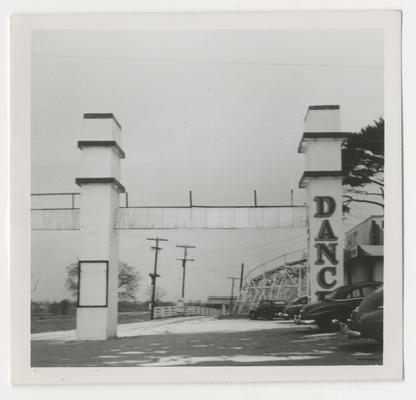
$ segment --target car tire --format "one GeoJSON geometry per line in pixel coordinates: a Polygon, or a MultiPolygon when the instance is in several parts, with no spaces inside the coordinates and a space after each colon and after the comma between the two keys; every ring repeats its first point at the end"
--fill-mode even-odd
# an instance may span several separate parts
{"type": "Polygon", "coordinates": [[[252,320],[256,320],[257,318],[257,316],[255,312],[251,311],[249,314],[249,318],[252,320]]]}
{"type": "Polygon", "coordinates": [[[316,324],[322,331],[327,332],[332,332],[338,330],[338,327],[337,327],[333,325],[331,320],[324,318],[326,319],[322,319],[316,320],[316,324]]]}
{"type": "Polygon", "coordinates": [[[380,344],[383,344],[383,334],[381,333],[382,334],[376,333],[378,334],[374,335],[374,339],[380,344]]]}

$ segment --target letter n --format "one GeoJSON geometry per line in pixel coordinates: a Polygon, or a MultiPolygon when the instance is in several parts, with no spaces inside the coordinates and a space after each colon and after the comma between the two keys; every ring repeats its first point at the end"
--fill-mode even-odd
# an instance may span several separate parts
{"type": "Polygon", "coordinates": [[[326,244],[322,243],[318,243],[314,245],[317,249],[317,260],[315,261],[315,265],[323,265],[324,263],[323,256],[325,256],[331,264],[336,265],[338,264],[338,260],[336,258],[336,249],[337,243],[326,244]]]}

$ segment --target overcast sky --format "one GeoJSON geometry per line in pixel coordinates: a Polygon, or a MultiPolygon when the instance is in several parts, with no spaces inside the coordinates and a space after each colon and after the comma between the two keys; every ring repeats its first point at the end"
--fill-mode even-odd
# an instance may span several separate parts
{"type": "MultiPolygon", "coordinates": [[[[41,31],[33,33],[32,60],[32,192],[65,192],[80,191],[74,182],[79,173],[80,152],[75,145],[82,129],[82,113],[113,112],[123,126],[121,147],[126,151],[126,159],[122,161],[122,183],[128,189],[130,205],[188,205],[188,190],[192,190],[195,205],[251,205],[255,188],[261,205],[282,205],[290,203],[290,189],[295,189],[295,204],[304,204],[304,193],[297,185],[304,168],[304,155],[296,153],[303,130],[303,119],[308,106],[316,104],[339,104],[341,108],[341,130],[356,131],[383,115],[383,36],[381,31],[336,30],[216,31],[154,31],[41,31]]],[[[174,300],[180,295],[181,269],[178,259],[183,256],[175,244],[186,243],[198,246],[189,253],[195,260],[187,270],[186,298],[206,300],[207,295],[228,295],[230,290],[229,276],[238,276],[241,263],[245,262],[248,268],[290,250],[306,247],[305,231],[301,230],[202,231],[120,231],[120,259],[136,267],[144,278],[141,285],[141,299],[148,283],[147,276],[153,265],[153,255],[146,237],[157,235],[169,239],[160,255],[158,284],[168,292],[166,299],[174,300]]],[[[64,287],[65,267],[78,258],[79,240],[77,232],[38,232],[32,232],[32,280],[40,280],[33,299],[59,300],[69,296],[64,287]]],[[[381,210],[355,206],[347,222],[348,227],[381,210]]]]}

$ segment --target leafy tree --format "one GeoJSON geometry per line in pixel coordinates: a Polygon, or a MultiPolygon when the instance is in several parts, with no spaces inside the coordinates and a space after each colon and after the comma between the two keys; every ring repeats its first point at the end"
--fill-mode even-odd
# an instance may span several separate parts
{"type": "Polygon", "coordinates": [[[65,315],[69,313],[71,308],[71,303],[69,300],[65,299],[58,303],[57,309],[57,313],[60,314],[65,315]]]}
{"type": "Polygon", "coordinates": [[[346,173],[343,183],[344,187],[344,211],[349,212],[351,203],[356,202],[373,204],[384,208],[384,119],[380,118],[373,123],[362,129],[357,133],[351,134],[342,148],[343,169],[346,173]]]}
{"type": "MultiPolygon", "coordinates": [[[[136,296],[139,286],[140,280],[142,279],[139,272],[135,270],[133,266],[131,266],[124,262],[119,262],[118,287],[118,301],[132,301],[136,300],[136,296]]],[[[78,263],[73,263],[67,266],[67,271],[66,286],[73,296],[73,297],[77,297],[78,281],[78,263]]]]}
{"type": "Polygon", "coordinates": [[[136,300],[136,295],[139,287],[139,283],[141,279],[139,272],[135,270],[133,266],[131,266],[124,262],[119,262],[119,272],[118,279],[119,277],[118,292],[118,297],[119,301],[132,301],[136,300]]]}
{"type": "Polygon", "coordinates": [[[78,283],[78,264],[76,263],[71,263],[70,265],[66,267],[67,273],[67,275],[65,283],[66,288],[67,288],[75,299],[77,297],[78,283]]]}

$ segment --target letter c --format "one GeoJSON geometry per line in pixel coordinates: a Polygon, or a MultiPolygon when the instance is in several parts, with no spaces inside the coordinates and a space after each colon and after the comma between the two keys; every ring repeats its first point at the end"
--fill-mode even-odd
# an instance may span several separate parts
{"type": "Polygon", "coordinates": [[[324,267],[319,271],[317,275],[317,279],[319,286],[323,288],[324,289],[330,289],[336,285],[337,281],[335,278],[330,284],[326,280],[326,275],[325,277],[326,272],[330,272],[332,276],[336,276],[336,268],[334,267],[324,267]]]}

